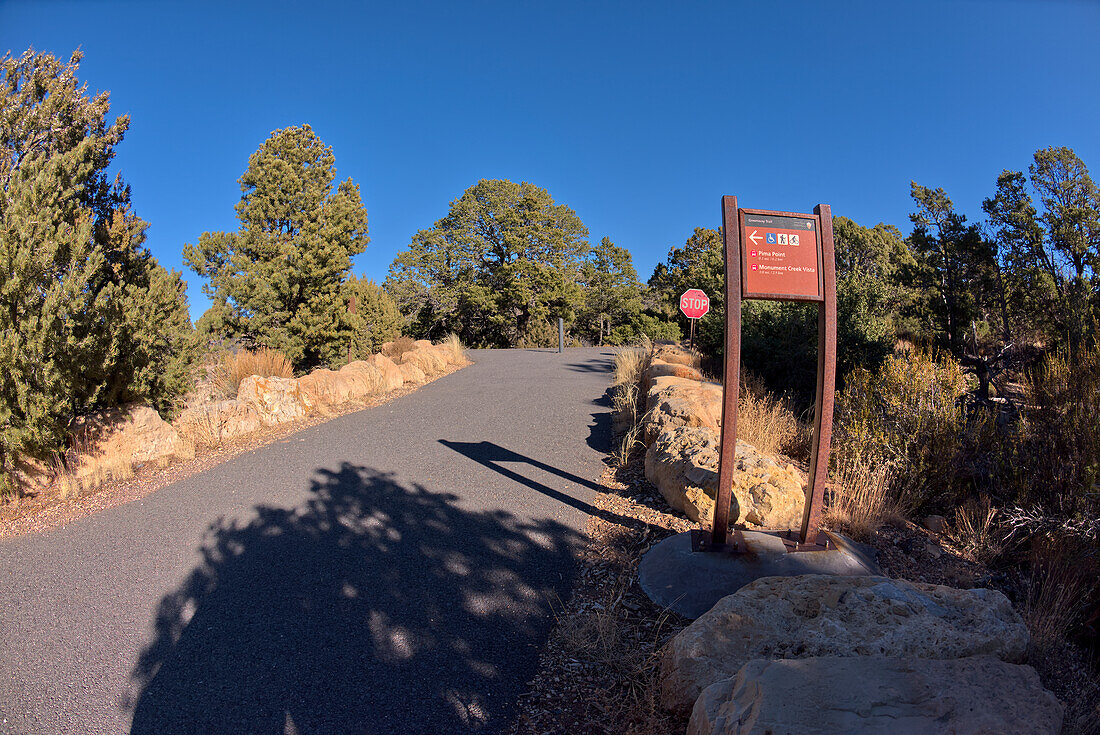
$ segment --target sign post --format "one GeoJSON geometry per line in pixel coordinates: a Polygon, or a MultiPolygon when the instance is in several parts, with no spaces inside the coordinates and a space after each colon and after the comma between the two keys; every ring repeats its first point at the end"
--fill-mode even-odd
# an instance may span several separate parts
{"type": "Polygon", "coordinates": [[[693,288],[686,291],[680,298],[680,309],[690,321],[690,347],[694,350],[694,338],[695,324],[696,320],[704,316],[709,312],[710,306],[709,298],[702,290],[693,288]]]}
{"type": "Polygon", "coordinates": [[[788,552],[830,549],[830,540],[819,531],[828,468],[835,386],[837,328],[835,262],[831,208],[821,203],[809,214],[737,208],[737,197],[725,195],[722,200],[725,271],[726,316],[723,414],[719,466],[719,485],[710,538],[700,537],[694,548],[706,551],[745,551],[743,537],[736,529],[731,542],[728,535],[736,451],[741,345],[741,299],[760,299],[816,302],[818,306],[818,357],[814,421],[814,437],[802,524],[797,538],[789,531],[779,531],[788,552]]]}

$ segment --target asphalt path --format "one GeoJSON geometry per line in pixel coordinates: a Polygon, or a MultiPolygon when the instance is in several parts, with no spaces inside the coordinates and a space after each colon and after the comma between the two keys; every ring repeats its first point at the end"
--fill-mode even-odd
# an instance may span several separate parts
{"type": "Polygon", "coordinates": [[[0,541],[0,733],[300,733],[499,733],[509,726],[517,697],[537,668],[537,652],[550,630],[553,602],[568,595],[589,505],[611,437],[607,393],[612,354],[597,349],[472,351],[475,364],[380,406],[338,418],[243,455],[135,501],[39,534],[0,541]]]}

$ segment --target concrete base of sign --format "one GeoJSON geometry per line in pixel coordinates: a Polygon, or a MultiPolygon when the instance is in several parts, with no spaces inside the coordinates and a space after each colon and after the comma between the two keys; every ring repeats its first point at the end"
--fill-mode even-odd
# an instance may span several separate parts
{"type": "Polygon", "coordinates": [[[876,575],[881,573],[869,549],[836,535],[830,536],[839,546],[836,550],[788,553],[780,537],[762,532],[742,531],[749,551],[745,554],[693,552],[690,532],[681,533],[665,539],[649,550],[642,559],[639,568],[639,583],[652,602],[688,618],[695,619],[711,608],[717,601],[756,579],[768,576],[793,576],[807,574],[824,574],[844,576],[876,575]]]}

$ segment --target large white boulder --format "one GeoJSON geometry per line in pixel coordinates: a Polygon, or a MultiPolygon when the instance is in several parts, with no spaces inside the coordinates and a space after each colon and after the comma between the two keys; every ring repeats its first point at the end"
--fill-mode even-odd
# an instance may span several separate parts
{"type": "Polygon", "coordinates": [[[948,659],[987,654],[1012,663],[1023,662],[1029,640],[1028,630],[1003,593],[986,589],[965,590],[880,577],[807,575],[760,578],[726,597],[673,638],[664,650],[661,669],[662,702],[668,709],[687,713],[705,687],[730,677],[751,660],[835,656],[877,656],[948,659]]]}
{"type": "Polygon", "coordinates": [[[859,733],[865,735],[930,735],[943,733],[1005,735],[1056,735],[1060,728],[1064,710],[1054,695],[1044,689],[1032,667],[1009,664],[988,655],[952,660],[887,657],[819,657],[796,660],[754,660],[745,664],[735,676],[708,686],[695,703],[687,735],[832,735],[836,733],[859,733]]]}

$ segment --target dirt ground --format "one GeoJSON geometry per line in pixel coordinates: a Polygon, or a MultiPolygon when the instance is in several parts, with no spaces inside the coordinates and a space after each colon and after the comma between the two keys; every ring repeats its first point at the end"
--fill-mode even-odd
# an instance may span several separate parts
{"type": "MultiPolygon", "coordinates": [[[[658,665],[661,646],[691,622],[652,603],[637,582],[637,565],[647,549],[668,536],[697,527],[668,506],[655,487],[644,478],[644,453],[638,452],[623,468],[607,468],[600,482],[607,489],[593,501],[609,520],[593,517],[588,522],[589,545],[582,556],[578,583],[570,601],[557,601],[557,625],[540,657],[540,669],[521,698],[511,735],[651,735],[686,732],[687,721],[664,712],[659,705],[658,665]]],[[[1015,602],[1021,598],[1021,581],[1009,573],[967,560],[929,530],[901,519],[878,530],[868,541],[885,576],[962,588],[987,587],[1003,590],[1015,602]]],[[[1082,649],[1071,646],[1034,664],[1046,686],[1068,705],[1063,732],[1084,735],[1100,734],[1100,697],[1090,663],[1082,649]]]]}

